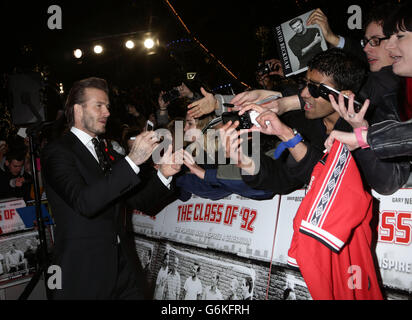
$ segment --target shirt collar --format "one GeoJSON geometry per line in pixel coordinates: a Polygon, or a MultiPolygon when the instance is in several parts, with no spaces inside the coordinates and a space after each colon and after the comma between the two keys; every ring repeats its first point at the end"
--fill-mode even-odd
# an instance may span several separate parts
{"type": "Polygon", "coordinates": [[[72,127],[70,131],[86,146],[94,138],[85,132],[75,127],[72,127]]]}

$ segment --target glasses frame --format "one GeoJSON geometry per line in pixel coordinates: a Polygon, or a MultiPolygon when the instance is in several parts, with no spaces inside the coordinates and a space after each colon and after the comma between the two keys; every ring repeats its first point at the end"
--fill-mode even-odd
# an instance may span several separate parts
{"type": "Polygon", "coordinates": [[[304,88],[308,87],[308,90],[311,96],[316,99],[317,97],[318,99],[321,95],[320,89],[322,84],[323,83],[316,84],[311,81],[312,80],[302,79],[300,88],[303,90],[304,88]]]}
{"type": "Polygon", "coordinates": [[[374,36],[369,39],[366,38],[366,37],[360,40],[361,45],[364,49],[368,43],[371,47],[379,47],[382,41],[385,40],[387,40],[391,37],[383,37],[381,38],[374,36]],[[372,40],[373,41],[377,41],[377,44],[373,44],[372,40]]]}

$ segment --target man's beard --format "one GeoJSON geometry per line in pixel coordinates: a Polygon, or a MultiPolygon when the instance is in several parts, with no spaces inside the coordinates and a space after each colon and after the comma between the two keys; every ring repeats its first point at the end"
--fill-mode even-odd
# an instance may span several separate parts
{"type": "Polygon", "coordinates": [[[83,127],[90,132],[91,132],[98,136],[104,133],[105,133],[105,126],[101,129],[96,128],[95,123],[98,121],[96,121],[91,117],[85,116],[83,119],[83,127]]]}

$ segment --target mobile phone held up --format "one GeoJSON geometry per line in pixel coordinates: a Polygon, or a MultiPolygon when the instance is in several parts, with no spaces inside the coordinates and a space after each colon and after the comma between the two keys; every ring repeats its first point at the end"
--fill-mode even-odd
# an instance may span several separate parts
{"type": "Polygon", "coordinates": [[[146,131],[153,131],[154,127],[153,121],[152,123],[150,120],[147,120],[146,125],[146,131]]]}
{"type": "MultiPolygon", "coordinates": [[[[149,120],[147,120],[146,124],[145,131],[152,131],[154,130],[154,126],[153,122],[152,122],[149,120]]],[[[136,138],[137,137],[133,136],[128,139],[130,140],[135,140],[136,138]]]]}
{"type": "MultiPolygon", "coordinates": [[[[340,96],[338,95],[342,93],[341,92],[329,86],[324,84],[320,84],[319,87],[319,93],[322,97],[328,101],[330,101],[329,98],[329,94],[331,94],[334,98],[337,103],[340,96]]],[[[362,107],[362,103],[358,101],[354,100],[354,110],[357,114],[358,113],[362,107]]],[[[344,102],[346,109],[348,109],[349,101],[349,97],[346,95],[342,94],[344,98],[344,102]]]]}

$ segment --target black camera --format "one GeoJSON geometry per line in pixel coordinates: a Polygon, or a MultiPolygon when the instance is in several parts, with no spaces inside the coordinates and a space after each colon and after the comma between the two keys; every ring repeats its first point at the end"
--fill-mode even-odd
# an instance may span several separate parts
{"type": "Polygon", "coordinates": [[[168,91],[164,94],[163,93],[162,98],[165,103],[170,102],[179,98],[180,96],[180,94],[178,90],[174,88],[168,91]]]}
{"type": "Polygon", "coordinates": [[[236,121],[239,121],[239,126],[235,129],[239,130],[244,129],[250,129],[253,125],[249,112],[245,112],[244,114],[240,115],[236,112],[226,112],[222,113],[222,119],[223,123],[226,123],[230,121],[233,123],[236,121]]]}

